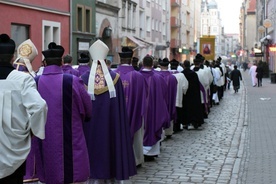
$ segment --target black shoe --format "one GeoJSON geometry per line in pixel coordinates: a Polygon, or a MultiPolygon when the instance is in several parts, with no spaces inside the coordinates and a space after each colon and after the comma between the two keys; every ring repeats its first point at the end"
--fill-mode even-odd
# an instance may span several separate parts
{"type": "Polygon", "coordinates": [[[183,129],[179,129],[181,128],[173,130],[173,134],[176,134],[182,131],[183,131],[183,129]]]}
{"type": "Polygon", "coordinates": [[[167,140],[168,139],[171,139],[172,135],[166,135],[167,140]]]}
{"type": "Polygon", "coordinates": [[[141,168],[142,166],[142,164],[139,164],[135,167],[137,168],[141,168]]]}
{"type": "Polygon", "coordinates": [[[152,156],[144,155],[144,161],[146,162],[150,162],[155,160],[154,157],[156,156],[152,156]]]}

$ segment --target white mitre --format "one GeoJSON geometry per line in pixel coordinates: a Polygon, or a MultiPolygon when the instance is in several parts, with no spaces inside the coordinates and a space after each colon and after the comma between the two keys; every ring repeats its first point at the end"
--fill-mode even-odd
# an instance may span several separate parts
{"type": "Polygon", "coordinates": [[[17,62],[25,64],[25,65],[30,73],[33,75],[34,73],[31,63],[38,54],[37,48],[36,47],[33,42],[29,39],[23,42],[18,46],[17,53],[17,58],[14,63],[18,63],[17,62]]]}
{"type": "Polygon", "coordinates": [[[112,98],[116,97],[116,93],[113,81],[106,65],[105,60],[109,51],[109,49],[105,43],[100,40],[98,40],[92,44],[89,49],[90,56],[92,60],[93,60],[92,65],[90,72],[88,83],[88,92],[91,96],[91,100],[95,100],[95,91],[94,93],[95,83],[96,70],[97,68],[98,62],[100,62],[103,72],[106,83],[109,91],[110,97],[111,98],[112,98]]]}

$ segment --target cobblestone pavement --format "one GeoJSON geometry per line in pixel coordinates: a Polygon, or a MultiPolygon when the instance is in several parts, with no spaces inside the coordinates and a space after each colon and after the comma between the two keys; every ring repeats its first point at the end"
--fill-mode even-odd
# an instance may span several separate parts
{"type": "Polygon", "coordinates": [[[263,87],[252,87],[250,79],[247,72],[242,72],[243,80],[239,92],[235,94],[232,88],[224,93],[224,97],[220,104],[212,108],[208,118],[203,125],[203,130],[185,130],[179,133],[173,135],[171,139],[163,140],[161,148],[161,154],[152,162],[146,162],[138,170],[138,174],[132,177],[130,180],[117,183],[132,184],[160,184],[164,183],[169,184],[276,184],[276,118],[276,84],[271,84],[269,78],[263,79],[263,87]]]}
{"type": "Polygon", "coordinates": [[[244,171],[247,163],[241,159],[243,155],[246,136],[247,123],[246,89],[242,83],[240,91],[235,94],[232,88],[224,93],[223,100],[217,105],[212,108],[208,118],[203,125],[203,130],[185,130],[179,133],[173,135],[171,139],[163,140],[161,148],[161,155],[152,162],[147,162],[143,164],[141,168],[138,168],[138,174],[129,180],[123,183],[128,184],[132,183],[139,184],[148,184],[146,183],[157,184],[165,183],[172,184],[235,184],[243,181],[242,180],[243,172],[239,169],[243,167],[244,171]]]}

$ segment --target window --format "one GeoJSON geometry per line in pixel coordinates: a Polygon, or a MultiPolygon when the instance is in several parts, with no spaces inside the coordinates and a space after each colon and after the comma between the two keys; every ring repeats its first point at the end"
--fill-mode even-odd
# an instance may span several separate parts
{"type": "Polygon", "coordinates": [[[183,23],[182,21],[182,23],[185,25],[187,24],[187,19],[186,21],[187,15],[186,17],[185,13],[182,12],[181,14],[183,15],[181,15],[183,23]]]}
{"type": "Polygon", "coordinates": [[[204,27],[203,30],[203,34],[207,34],[208,32],[208,31],[207,27],[204,27]]]}
{"type": "Polygon", "coordinates": [[[148,15],[146,18],[146,27],[147,25],[146,30],[149,31],[150,31],[151,27],[150,21],[150,17],[148,15]]]}
{"type": "Polygon", "coordinates": [[[152,29],[153,30],[154,30],[155,22],[153,18],[152,20],[152,25],[151,23],[152,29]]]}
{"type": "Polygon", "coordinates": [[[76,23],[77,21],[76,26],[77,31],[84,32],[91,32],[92,30],[92,8],[90,7],[85,6],[81,5],[77,5],[77,8],[76,23]]]}
{"type": "Polygon", "coordinates": [[[17,24],[11,24],[11,36],[12,38],[15,42],[16,46],[18,46],[24,41],[28,39],[29,39],[29,30],[30,26],[29,25],[17,24]]]}
{"type": "Polygon", "coordinates": [[[213,30],[211,30],[215,33],[217,33],[217,27],[213,27],[213,30]]]}
{"type": "Polygon", "coordinates": [[[132,28],[132,12],[131,5],[132,4],[128,3],[128,7],[127,18],[128,28],[132,28]]]}
{"type": "Polygon", "coordinates": [[[77,31],[83,31],[83,7],[81,6],[77,6],[77,31]]]}
{"type": "Polygon", "coordinates": [[[133,9],[132,22],[132,28],[135,29],[136,19],[136,5],[133,5],[133,9]]]}
{"type": "Polygon", "coordinates": [[[163,10],[166,10],[166,1],[162,1],[162,6],[163,10]]]}
{"type": "Polygon", "coordinates": [[[92,8],[86,7],[85,14],[86,15],[85,18],[85,29],[86,27],[85,32],[92,32],[91,21],[92,23],[91,16],[92,18],[91,11],[92,13],[92,8]]]}
{"type": "Polygon", "coordinates": [[[163,37],[164,36],[166,35],[166,28],[167,30],[166,25],[167,24],[163,23],[163,26],[161,30],[162,30],[163,37]]]}
{"type": "Polygon", "coordinates": [[[60,44],[60,29],[61,25],[60,22],[56,22],[43,20],[42,24],[43,24],[42,36],[43,42],[43,46],[42,50],[45,50],[48,46],[49,43],[53,41],[54,42],[58,44],[60,44]]]}
{"type": "Polygon", "coordinates": [[[126,3],[124,0],[122,3],[122,27],[126,27],[126,22],[125,24],[126,16],[126,3]]]}

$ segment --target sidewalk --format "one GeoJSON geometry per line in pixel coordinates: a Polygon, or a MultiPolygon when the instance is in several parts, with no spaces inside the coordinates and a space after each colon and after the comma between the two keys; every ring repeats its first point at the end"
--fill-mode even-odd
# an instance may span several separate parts
{"type": "Polygon", "coordinates": [[[248,121],[244,123],[247,124],[246,141],[246,145],[242,163],[243,166],[242,179],[241,183],[246,184],[265,184],[276,183],[276,115],[276,84],[271,84],[270,78],[263,78],[263,87],[252,87],[251,80],[248,75],[247,70],[246,72],[242,72],[244,80],[245,91],[246,91],[248,115],[248,121]]]}

